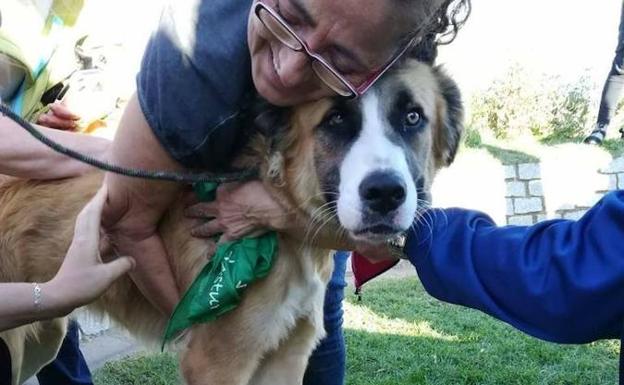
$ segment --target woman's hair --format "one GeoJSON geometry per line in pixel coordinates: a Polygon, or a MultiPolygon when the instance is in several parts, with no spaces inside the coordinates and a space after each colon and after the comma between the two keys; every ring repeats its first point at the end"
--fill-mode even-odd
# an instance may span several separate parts
{"type": "Polygon", "coordinates": [[[454,40],[460,28],[464,24],[471,12],[471,0],[443,0],[438,10],[434,13],[427,26],[426,35],[435,35],[438,44],[448,44],[454,40]]]}
{"type": "MultiPolygon", "coordinates": [[[[438,51],[437,49],[438,45],[448,44],[452,42],[470,14],[471,8],[471,0],[441,0],[436,10],[428,12],[420,8],[420,12],[425,12],[429,15],[424,23],[411,33],[409,38],[421,34],[421,40],[407,51],[406,57],[414,58],[420,61],[432,64],[435,62],[438,51]]],[[[422,0],[397,0],[408,6],[411,5],[416,1],[420,1],[420,7],[422,7],[422,0]]]]}

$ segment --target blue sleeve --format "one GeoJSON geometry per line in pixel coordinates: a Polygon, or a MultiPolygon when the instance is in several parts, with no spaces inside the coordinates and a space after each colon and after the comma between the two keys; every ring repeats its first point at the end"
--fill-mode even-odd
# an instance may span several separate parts
{"type": "Polygon", "coordinates": [[[431,220],[427,220],[408,237],[407,252],[426,290],[436,298],[480,310],[538,338],[561,343],[584,343],[605,338],[620,338],[624,317],[624,190],[608,194],[579,220],[551,220],[531,226],[496,226],[490,218],[482,213],[459,209],[431,210],[431,220]]]}
{"type": "Polygon", "coordinates": [[[239,116],[254,92],[249,52],[247,44],[247,22],[252,0],[175,0],[164,8],[158,28],[151,37],[144,54],[137,80],[137,93],[141,108],[149,125],[160,142],[173,158],[189,168],[221,169],[228,164],[243,130],[239,116]]]}

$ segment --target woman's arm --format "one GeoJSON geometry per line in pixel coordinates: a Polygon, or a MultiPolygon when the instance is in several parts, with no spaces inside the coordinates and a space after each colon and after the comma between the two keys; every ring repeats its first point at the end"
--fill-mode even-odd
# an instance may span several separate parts
{"type": "MultiPolygon", "coordinates": [[[[136,268],[131,275],[140,290],[163,314],[170,315],[179,299],[179,291],[169,261],[165,247],[158,231],[158,225],[166,210],[179,195],[184,185],[171,182],[146,180],[107,173],[105,179],[108,189],[108,199],[103,211],[103,225],[119,253],[126,255],[133,255],[136,261],[136,268]]],[[[180,171],[184,168],[174,160],[160,143],[147,122],[136,95],[130,99],[121,120],[110,153],[111,163],[137,168],[176,171],[180,171]]]]}
{"type": "Polygon", "coordinates": [[[484,214],[463,209],[431,210],[430,226],[422,225],[408,238],[407,253],[427,291],[435,297],[444,301],[474,308],[500,319],[527,333],[542,339],[563,343],[583,343],[603,338],[616,338],[621,335],[624,316],[624,191],[617,191],[607,195],[578,221],[562,220],[551,220],[531,226],[512,226],[498,227],[484,214]]]}
{"type": "Polygon", "coordinates": [[[77,218],[73,240],[62,265],[55,277],[51,281],[37,285],[30,283],[0,283],[0,331],[9,329],[36,321],[63,316],[69,313],[75,308],[86,304],[94,300],[100,295],[118,278],[130,270],[134,265],[134,261],[127,257],[121,257],[111,262],[105,264],[101,263],[99,253],[99,238],[101,209],[108,195],[103,187],[85,207],[77,218]]]}
{"type": "MultiPolygon", "coordinates": [[[[11,329],[26,324],[41,320],[54,318],[66,315],[69,311],[60,310],[65,307],[58,303],[58,298],[53,297],[51,298],[46,297],[46,302],[45,307],[38,308],[34,302],[34,288],[32,284],[28,283],[1,283],[0,288],[2,303],[0,306],[0,331],[11,329]]],[[[46,293],[50,292],[48,284],[41,284],[40,287],[46,293]]]]}
{"type": "MultiPolygon", "coordinates": [[[[37,140],[21,127],[7,117],[0,114],[0,174],[32,179],[52,179],[69,177],[78,175],[94,169],[88,165],[56,152],[37,140]]],[[[106,160],[110,142],[105,139],[86,135],[67,132],[36,126],[45,135],[55,141],[67,147],[102,160],[106,160]]]]}

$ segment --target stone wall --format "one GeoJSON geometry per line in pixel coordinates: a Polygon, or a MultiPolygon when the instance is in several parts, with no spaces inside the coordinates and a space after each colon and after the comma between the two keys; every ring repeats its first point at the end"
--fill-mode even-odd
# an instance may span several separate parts
{"type": "Polygon", "coordinates": [[[624,188],[624,157],[615,158],[601,147],[569,143],[550,147],[538,147],[536,151],[527,155],[537,160],[531,163],[521,162],[512,164],[499,154],[491,152],[486,148],[474,149],[462,149],[451,166],[440,171],[432,186],[433,207],[460,207],[488,213],[497,224],[529,225],[546,219],[561,218],[576,219],[597,202],[607,191],[624,188]]]}
{"type": "Polygon", "coordinates": [[[507,193],[505,198],[507,210],[506,216],[508,225],[529,225],[550,218],[578,219],[597,201],[607,192],[616,189],[624,189],[624,156],[613,160],[607,167],[598,169],[599,178],[606,182],[601,185],[596,186],[594,199],[561,205],[554,210],[554,215],[548,215],[541,173],[540,163],[528,163],[504,166],[505,179],[507,193]]]}

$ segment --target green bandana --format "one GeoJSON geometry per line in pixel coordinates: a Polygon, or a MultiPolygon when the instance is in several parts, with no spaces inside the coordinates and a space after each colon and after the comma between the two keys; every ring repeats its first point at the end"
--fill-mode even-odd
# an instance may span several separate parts
{"type": "MultiPolygon", "coordinates": [[[[277,235],[273,231],[258,237],[249,237],[219,245],[215,254],[198,275],[176,307],[168,323],[163,339],[163,345],[185,329],[197,323],[209,322],[230,311],[237,307],[241,300],[242,293],[247,286],[257,280],[267,276],[272,266],[277,249],[277,235]]],[[[195,191],[200,200],[214,200],[215,183],[196,184],[195,191]]]]}

